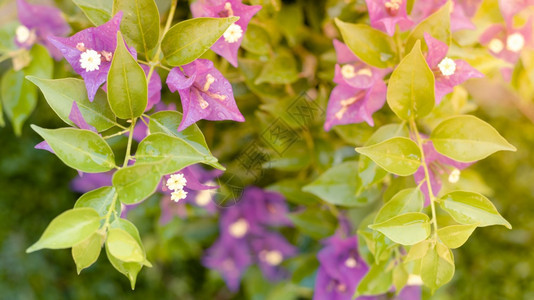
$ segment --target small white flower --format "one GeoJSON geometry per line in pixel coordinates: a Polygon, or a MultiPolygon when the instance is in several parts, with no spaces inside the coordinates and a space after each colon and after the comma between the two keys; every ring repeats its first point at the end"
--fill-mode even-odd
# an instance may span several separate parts
{"type": "Polygon", "coordinates": [[[459,181],[461,172],[460,171],[459,169],[455,168],[454,168],[449,175],[448,180],[451,183],[457,183],[459,181]]]}
{"type": "Polygon", "coordinates": [[[101,55],[97,52],[93,50],[88,50],[86,51],[81,53],[80,59],[79,61],[83,69],[88,72],[96,70],[99,70],[99,67],[101,63],[101,55]]]}
{"type": "Polygon", "coordinates": [[[234,43],[238,41],[242,36],[243,32],[242,28],[238,25],[234,23],[235,24],[230,25],[223,35],[225,41],[229,43],[234,43]]]}
{"type": "Polygon", "coordinates": [[[31,36],[31,32],[26,26],[22,25],[21,25],[16,28],[16,40],[20,43],[24,43],[29,40],[31,36]]]}
{"type": "Polygon", "coordinates": [[[261,252],[262,259],[270,265],[272,266],[276,266],[280,264],[283,260],[283,256],[281,252],[277,250],[272,250],[270,251],[266,251],[262,253],[261,252]]]}
{"type": "Polygon", "coordinates": [[[234,237],[239,238],[243,237],[248,231],[249,226],[248,223],[245,219],[241,218],[229,226],[229,230],[230,234],[234,237]]]}
{"type": "Polygon", "coordinates": [[[503,50],[504,46],[503,42],[499,39],[495,38],[493,39],[492,39],[488,45],[488,47],[491,51],[495,53],[499,53],[503,50]]]}
{"type": "Polygon", "coordinates": [[[423,284],[423,283],[422,279],[420,275],[411,274],[410,273],[407,281],[407,285],[412,286],[422,286],[423,284]]]}
{"type": "Polygon", "coordinates": [[[187,194],[187,192],[182,189],[180,189],[171,193],[171,200],[175,202],[179,202],[181,200],[186,198],[187,194]]]}
{"type": "Polygon", "coordinates": [[[357,262],[355,258],[351,256],[352,257],[350,257],[345,260],[345,266],[349,268],[355,268],[357,266],[357,262]]]}
{"type": "Polygon", "coordinates": [[[342,66],[341,71],[342,76],[346,79],[350,79],[356,76],[355,71],[355,69],[353,65],[348,64],[342,66]]]}
{"type": "Polygon", "coordinates": [[[525,40],[522,34],[521,34],[517,32],[513,34],[512,34],[507,37],[506,44],[506,48],[511,51],[514,52],[518,52],[522,50],[525,44],[525,40]]]}
{"type": "Polygon", "coordinates": [[[187,183],[187,181],[183,174],[181,173],[177,173],[179,174],[172,174],[169,178],[166,183],[167,187],[171,190],[180,190],[184,188],[187,183]]]}
{"type": "Polygon", "coordinates": [[[451,59],[447,57],[445,57],[438,65],[438,67],[443,75],[445,76],[449,76],[454,74],[456,69],[456,63],[451,59]]]}

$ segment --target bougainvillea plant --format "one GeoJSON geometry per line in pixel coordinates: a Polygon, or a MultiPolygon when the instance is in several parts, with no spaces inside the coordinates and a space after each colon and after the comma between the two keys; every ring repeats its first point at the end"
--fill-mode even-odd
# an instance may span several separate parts
{"type": "Polygon", "coordinates": [[[28,251],[70,248],[78,273],[94,264],[103,251],[114,268],[128,278],[133,290],[140,270],[157,262],[157,256],[146,251],[138,229],[127,216],[154,196],[159,200],[161,226],[178,217],[186,221],[192,215],[218,220],[217,235],[198,257],[204,267],[215,270],[230,291],[237,292],[248,279],[247,272],[256,265],[265,280],[276,282],[290,279],[293,284],[312,289],[313,299],[420,299],[423,287],[432,293],[452,279],[456,268],[452,249],[460,248],[479,227],[498,225],[513,228],[489,199],[463,181],[463,175],[473,164],[498,151],[517,150],[488,123],[470,113],[464,82],[490,74],[512,82],[517,76],[522,50],[532,46],[532,22],[522,15],[514,16],[531,5],[529,1],[499,1],[502,22],[478,28],[483,22],[474,17],[482,1],[416,1],[394,0],[338,1],[340,10],[333,10],[321,21],[306,15],[315,32],[302,33],[302,4],[286,4],[279,1],[197,0],[182,6],[175,0],[163,6],[155,0],[73,1],[92,24],[81,27],[55,7],[16,0],[19,24],[6,30],[11,38],[2,49],[2,59],[11,59],[13,67],[2,76],[2,104],[16,134],[20,135],[26,120],[36,107],[38,89],[66,127],[50,129],[29,125],[44,140],[35,147],[49,152],[78,172],[71,189],[83,193],[72,208],[55,217],[28,251]],[[254,164],[241,165],[246,176],[232,174],[244,157],[254,164]],[[498,63],[481,64],[476,55],[498,63]],[[249,176],[257,165],[260,176],[249,176]],[[269,177],[265,168],[279,172],[269,177]],[[234,190],[238,176],[237,193],[220,193],[234,190]],[[53,78],[58,72],[71,77],[53,78]],[[250,154],[261,143],[260,152],[250,154]]]}

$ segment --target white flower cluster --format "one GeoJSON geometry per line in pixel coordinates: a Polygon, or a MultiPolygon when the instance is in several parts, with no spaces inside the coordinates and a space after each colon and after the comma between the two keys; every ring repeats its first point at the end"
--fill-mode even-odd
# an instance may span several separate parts
{"type": "Polygon", "coordinates": [[[183,174],[179,173],[177,174],[172,174],[169,178],[166,183],[166,185],[169,189],[173,191],[171,194],[171,200],[177,202],[181,200],[186,198],[187,194],[187,192],[183,189],[187,183],[187,181],[183,174]]]}

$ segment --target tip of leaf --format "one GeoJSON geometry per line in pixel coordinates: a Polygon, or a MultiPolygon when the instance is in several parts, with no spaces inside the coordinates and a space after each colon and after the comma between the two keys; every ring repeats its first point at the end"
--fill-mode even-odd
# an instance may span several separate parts
{"type": "Polygon", "coordinates": [[[38,126],[33,124],[30,124],[30,126],[33,130],[37,132],[40,128],[41,129],[42,128],[38,126]]]}
{"type": "Polygon", "coordinates": [[[230,18],[230,21],[232,22],[236,22],[241,18],[239,16],[234,16],[230,18]]]}
{"type": "Polygon", "coordinates": [[[512,230],[512,226],[507,220],[505,224],[502,225],[504,226],[510,230],[512,230]]]}
{"type": "Polygon", "coordinates": [[[152,265],[146,258],[142,263],[144,266],[148,267],[152,267],[152,265]]]}
{"type": "Polygon", "coordinates": [[[80,274],[83,269],[84,268],[78,268],[77,266],[77,275],[81,275],[80,274]]]}
{"type": "Polygon", "coordinates": [[[37,251],[41,249],[38,244],[39,243],[36,243],[27,248],[25,252],[27,253],[31,253],[37,251]]]}
{"type": "Polygon", "coordinates": [[[517,148],[511,144],[509,142],[508,145],[508,149],[505,149],[509,151],[516,152],[517,150],[517,148]]]}
{"type": "Polygon", "coordinates": [[[136,275],[129,274],[128,277],[130,281],[131,285],[131,289],[134,290],[135,290],[136,279],[136,275]]]}

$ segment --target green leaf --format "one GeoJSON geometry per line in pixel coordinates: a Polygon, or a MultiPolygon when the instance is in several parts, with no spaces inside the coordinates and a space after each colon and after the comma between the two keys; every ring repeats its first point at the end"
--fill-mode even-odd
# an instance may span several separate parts
{"type": "MultiPolygon", "coordinates": [[[[139,245],[145,254],[145,250],[138,230],[134,224],[128,220],[126,219],[119,218],[114,220],[111,224],[111,228],[117,228],[121,229],[125,231],[132,237],[136,240],[139,245]]],[[[144,266],[152,267],[151,263],[145,258],[146,259],[142,262],[144,266]]],[[[145,256],[146,258],[146,253],[145,256]]]]}
{"type": "Polygon", "coordinates": [[[389,263],[387,259],[378,264],[371,265],[369,270],[359,283],[356,290],[355,294],[353,298],[363,295],[373,295],[382,294],[388,292],[391,287],[393,281],[392,274],[392,270],[388,268],[389,263]]]}
{"type": "Polygon", "coordinates": [[[104,236],[96,232],[95,232],[85,240],[77,244],[72,247],[72,255],[76,265],[78,275],[84,269],[92,265],[98,258],[100,254],[104,240],[104,236]]]}
{"type": "Polygon", "coordinates": [[[113,15],[120,11],[123,11],[123,17],[120,25],[121,31],[125,36],[127,43],[133,46],[139,51],[144,51],[145,55],[148,55],[150,50],[151,50],[157,45],[159,38],[159,32],[160,18],[158,9],[154,0],[113,0],[113,15]]]}
{"type": "Polygon", "coordinates": [[[375,263],[379,263],[381,261],[389,259],[391,256],[391,250],[398,245],[383,234],[373,229],[372,234],[372,238],[371,240],[373,245],[370,249],[375,258],[375,263]]]}
{"type": "Polygon", "coordinates": [[[136,154],[136,161],[140,163],[158,163],[161,174],[168,174],[176,172],[190,165],[197,163],[202,163],[210,165],[219,166],[215,157],[206,154],[199,151],[185,140],[177,137],[171,136],[161,133],[156,133],[148,136],[142,140],[138,147],[136,154]]]}
{"type": "MultiPolygon", "coordinates": [[[[208,156],[212,156],[203,134],[198,125],[194,124],[179,132],[178,133],[177,129],[183,117],[182,113],[175,111],[160,111],[150,116],[149,128],[150,134],[160,133],[164,133],[171,136],[174,136],[183,140],[203,154],[208,156]]],[[[213,167],[221,170],[225,170],[225,168],[217,162],[209,164],[213,167]]]]}
{"type": "Polygon", "coordinates": [[[114,268],[127,277],[130,281],[132,290],[134,290],[136,282],[137,276],[143,265],[141,263],[133,262],[124,262],[113,256],[109,251],[108,247],[106,245],[106,252],[108,259],[114,268]]]}
{"type": "Polygon", "coordinates": [[[355,55],[367,64],[380,68],[386,68],[395,65],[397,56],[395,42],[390,36],[365,24],[356,24],[346,23],[336,18],[335,22],[338,27],[345,42],[355,55]]]}
{"type": "Polygon", "coordinates": [[[24,71],[18,71],[16,72],[10,68],[3,76],[0,85],[0,93],[3,103],[3,108],[7,116],[11,121],[14,131],[17,136],[20,136],[22,132],[22,126],[34,109],[37,103],[37,90],[32,84],[24,79],[24,71]]]}
{"type": "Polygon", "coordinates": [[[230,17],[228,18],[196,18],[183,21],[170,28],[163,38],[161,45],[161,49],[168,64],[172,66],[176,66],[185,65],[200,57],[205,52],[221,37],[228,27],[239,19],[239,17],[230,17]]]}
{"type": "Polygon", "coordinates": [[[299,73],[297,69],[297,64],[293,54],[286,50],[278,50],[276,56],[267,64],[265,64],[259,76],[255,79],[254,83],[258,85],[263,83],[280,84],[289,84],[295,82],[299,77],[299,73]]]}
{"type": "Polygon", "coordinates": [[[93,234],[100,227],[100,217],[94,209],[90,208],[77,208],[75,209],[67,210],[52,220],[38,241],[31,246],[26,251],[27,254],[44,248],[53,249],[69,248],[83,241],[93,234]]]}
{"type": "Polygon", "coordinates": [[[124,262],[143,262],[145,258],[145,254],[141,247],[135,239],[129,233],[122,229],[118,228],[113,228],[108,231],[108,235],[106,241],[106,247],[112,256],[124,262]]]}
{"type": "Polygon", "coordinates": [[[484,227],[492,225],[502,225],[512,230],[510,223],[501,216],[491,201],[482,195],[477,193],[462,191],[455,191],[442,196],[439,200],[440,206],[452,216],[455,221],[462,224],[473,224],[478,223],[478,227],[484,227]]]}
{"type": "Polygon", "coordinates": [[[395,286],[396,294],[398,295],[401,290],[403,289],[406,284],[408,280],[409,275],[403,263],[399,263],[394,267],[392,276],[393,280],[393,285],[395,286]]]}
{"type": "Polygon", "coordinates": [[[422,210],[424,203],[424,196],[421,191],[417,188],[409,188],[400,191],[392,197],[392,199],[385,203],[376,215],[374,223],[378,223],[383,222],[396,216],[404,213],[411,212],[419,212],[422,210]]]}
{"type": "Polygon", "coordinates": [[[46,129],[39,127],[35,125],[31,125],[32,129],[45,139],[58,157],[67,165],[75,169],[88,173],[96,173],[105,172],[115,168],[114,154],[112,150],[102,137],[92,131],[72,128],[46,129]]]}
{"type": "Polygon", "coordinates": [[[319,267],[319,262],[317,258],[317,253],[312,253],[304,254],[305,253],[290,259],[291,265],[295,267],[292,269],[291,282],[298,285],[303,281],[309,276],[311,276],[316,272],[319,267]]]}
{"type": "Polygon", "coordinates": [[[305,184],[303,180],[296,178],[290,178],[288,179],[280,180],[266,187],[266,189],[277,192],[283,195],[287,200],[296,204],[300,204],[309,205],[321,200],[311,193],[304,192],[302,189],[304,184],[305,184]]]}
{"type": "Polygon", "coordinates": [[[358,163],[354,161],[348,161],[334,166],[319,176],[316,180],[302,188],[303,191],[311,193],[319,197],[329,203],[336,205],[341,205],[351,207],[366,205],[370,200],[359,196],[358,197],[357,190],[361,184],[358,175],[358,163]]]}
{"type": "Polygon", "coordinates": [[[94,25],[98,26],[103,24],[111,19],[112,9],[113,2],[108,0],[72,0],[83,12],[87,17],[94,25]]]}
{"type": "Polygon", "coordinates": [[[305,210],[300,212],[292,213],[288,215],[289,218],[298,229],[304,234],[308,235],[313,238],[318,240],[332,235],[335,231],[337,224],[337,220],[327,211],[322,210],[314,208],[308,208],[305,210]]]}
{"type": "Polygon", "coordinates": [[[373,224],[368,227],[370,228],[379,231],[395,242],[404,245],[415,245],[428,237],[431,231],[429,218],[426,214],[418,212],[411,212],[409,213],[405,213],[394,217],[383,222],[373,224]]]}
{"type": "Polygon", "coordinates": [[[371,146],[361,147],[354,149],[359,153],[367,156],[370,158],[381,167],[391,173],[402,176],[406,176],[411,175],[417,171],[421,164],[421,152],[416,143],[409,139],[404,137],[395,137],[371,146]]]}
{"type": "MultiPolygon", "coordinates": [[[[382,180],[388,173],[374,162],[370,158],[366,156],[361,156],[359,160],[358,171],[359,176],[362,181],[362,187],[366,187],[376,183],[382,180]]],[[[387,124],[377,129],[366,142],[364,146],[375,144],[396,136],[408,137],[408,133],[404,124],[387,124]]]]}
{"type": "Polygon", "coordinates": [[[491,125],[473,116],[467,115],[463,115],[449,118],[441,122],[433,131],[430,137],[436,150],[442,154],[457,161],[464,162],[471,162],[480,160],[498,151],[504,150],[509,151],[516,151],[516,148],[505,140],[491,125]]]}
{"type": "Polygon", "coordinates": [[[142,201],[154,193],[161,178],[160,173],[156,164],[135,164],[135,165],[120,169],[113,175],[112,182],[117,191],[120,201],[125,204],[134,204],[142,201]]]}
{"type": "MultiPolygon", "coordinates": [[[[107,214],[110,209],[111,204],[113,203],[113,199],[116,193],[115,188],[109,186],[105,186],[88,192],[82,195],[75,203],[74,208],[87,207],[93,208],[97,211],[99,215],[103,217],[107,214]]],[[[115,207],[115,211],[120,213],[120,203],[116,200],[115,207]]]]}
{"type": "Polygon", "coordinates": [[[426,254],[422,259],[421,268],[421,277],[425,285],[430,288],[433,293],[434,291],[451,280],[454,274],[455,268],[453,254],[446,246],[438,242],[435,245],[431,246],[426,254]]]}
{"type": "Polygon", "coordinates": [[[69,118],[73,102],[76,101],[82,115],[88,124],[95,127],[100,132],[106,130],[116,125],[116,119],[114,114],[111,110],[108,103],[107,97],[104,91],[99,89],[92,103],[87,96],[86,88],[83,80],[74,78],[54,79],[44,79],[31,76],[27,76],[26,78],[40,88],[45,98],[49,105],[63,121],[69,125],[74,126],[73,122],[69,118]]]}
{"type": "Polygon", "coordinates": [[[249,24],[244,37],[242,41],[241,47],[242,47],[246,50],[255,54],[262,55],[267,55],[271,50],[270,42],[270,38],[268,34],[265,29],[260,26],[253,24],[249,24]]]}
{"type": "Polygon", "coordinates": [[[3,115],[3,109],[2,100],[2,96],[0,93],[0,127],[4,127],[5,125],[5,123],[3,115]]]}
{"type": "MultiPolygon", "coordinates": [[[[448,2],[438,10],[418,24],[412,31],[408,37],[406,45],[406,49],[411,49],[415,45],[418,40],[424,41],[424,34],[425,32],[429,34],[433,37],[449,45],[451,37],[450,26],[450,22],[451,4],[448,2]]],[[[427,48],[425,43],[424,42],[422,48],[425,52],[427,48]]]]}
{"type": "Polygon", "coordinates": [[[53,60],[48,51],[44,46],[37,44],[32,47],[30,51],[30,55],[32,59],[29,65],[22,70],[26,76],[30,75],[42,78],[51,78],[53,74],[53,67],[54,65],[53,60]]]}
{"type": "Polygon", "coordinates": [[[396,115],[401,119],[406,120],[423,117],[431,112],[435,104],[434,85],[434,77],[433,73],[428,66],[421,51],[420,41],[417,41],[413,47],[410,53],[403,58],[390,77],[387,92],[387,103],[396,115]]]}
{"type": "Polygon", "coordinates": [[[479,224],[470,224],[468,225],[453,225],[442,228],[439,229],[437,233],[442,242],[449,248],[453,249],[458,248],[464,244],[468,239],[474,231],[479,224]]]}
{"type": "Polygon", "coordinates": [[[108,90],[108,98],[111,109],[117,117],[124,119],[131,119],[140,116],[146,108],[147,104],[147,81],[143,70],[129,52],[125,45],[122,35],[119,31],[117,34],[117,47],[114,54],[107,78],[108,90]]]}
{"type": "Polygon", "coordinates": [[[427,253],[431,247],[433,243],[429,240],[424,240],[414,245],[410,248],[406,257],[404,261],[406,263],[422,259],[427,253]]]}

